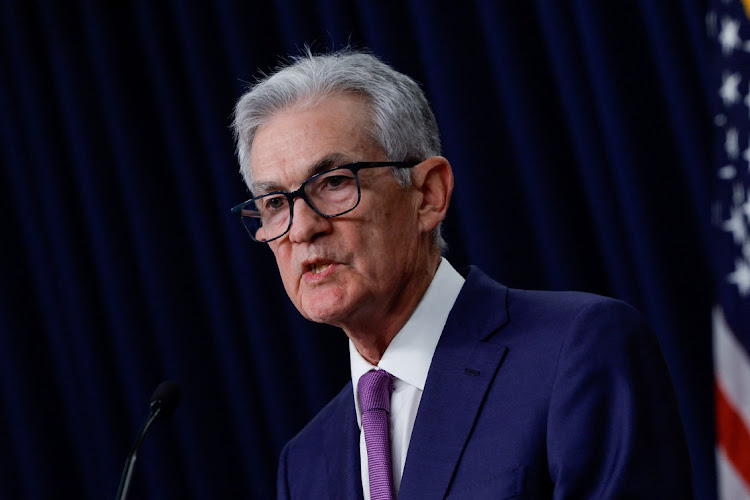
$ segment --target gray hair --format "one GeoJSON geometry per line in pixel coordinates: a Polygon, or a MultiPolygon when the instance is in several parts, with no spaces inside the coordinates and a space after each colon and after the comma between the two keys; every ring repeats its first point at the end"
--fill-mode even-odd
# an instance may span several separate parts
{"type": "MultiPolygon", "coordinates": [[[[305,54],[292,58],[269,76],[264,76],[243,95],[236,104],[233,125],[241,174],[250,190],[253,185],[250,156],[256,130],[279,112],[293,106],[312,107],[326,98],[341,93],[351,93],[363,96],[371,106],[371,124],[369,132],[374,143],[380,147],[389,161],[421,161],[441,153],[440,137],[435,117],[422,90],[414,80],[390,67],[371,54],[347,49],[327,54],[313,55],[308,48],[305,54]]],[[[401,186],[411,185],[411,175],[409,170],[393,168],[392,172],[401,186]]],[[[435,246],[442,252],[446,246],[438,225],[433,232],[435,246]]]]}

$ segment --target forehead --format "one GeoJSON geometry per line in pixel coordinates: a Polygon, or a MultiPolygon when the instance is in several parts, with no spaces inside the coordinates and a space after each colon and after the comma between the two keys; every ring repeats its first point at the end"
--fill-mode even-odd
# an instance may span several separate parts
{"type": "Polygon", "coordinates": [[[370,108],[365,98],[352,94],[339,94],[327,98],[310,106],[288,108],[277,113],[256,131],[250,155],[253,176],[254,188],[271,186],[276,189],[288,189],[298,184],[331,161],[339,164],[356,161],[381,159],[383,155],[370,138],[370,108]]]}

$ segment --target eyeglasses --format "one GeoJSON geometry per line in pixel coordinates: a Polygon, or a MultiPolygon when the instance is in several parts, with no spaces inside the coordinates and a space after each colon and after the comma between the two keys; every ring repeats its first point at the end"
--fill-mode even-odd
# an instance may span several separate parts
{"type": "Polygon", "coordinates": [[[252,239],[259,242],[269,242],[281,237],[288,232],[292,224],[294,200],[298,197],[302,198],[318,215],[328,218],[336,217],[354,210],[360,202],[361,194],[358,172],[363,169],[384,167],[411,168],[420,163],[415,161],[404,162],[359,162],[347,164],[316,174],[304,181],[298,190],[292,192],[274,191],[250,199],[230,209],[233,215],[240,216],[244,226],[252,239]]]}

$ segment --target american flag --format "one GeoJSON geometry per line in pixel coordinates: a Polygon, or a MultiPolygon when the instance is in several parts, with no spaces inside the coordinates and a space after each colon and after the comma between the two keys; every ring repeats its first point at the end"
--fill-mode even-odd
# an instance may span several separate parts
{"type": "Polygon", "coordinates": [[[716,416],[718,494],[720,499],[750,499],[750,0],[715,0],[707,15],[707,29],[714,54],[716,82],[713,109],[716,138],[716,188],[714,194],[712,220],[716,230],[716,269],[718,281],[718,302],[713,313],[713,348],[716,416]]]}

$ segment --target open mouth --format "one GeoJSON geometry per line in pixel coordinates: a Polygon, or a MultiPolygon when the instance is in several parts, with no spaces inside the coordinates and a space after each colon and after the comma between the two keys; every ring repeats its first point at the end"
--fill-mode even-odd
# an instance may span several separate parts
{"type": "Polygon", "coordinates": [[[319,274],[323,272],[328,268],[329,268],[331,264],[329,263],[318,263],[314,264],[311,264],[309,270],[313,275],[319,274]]]}

